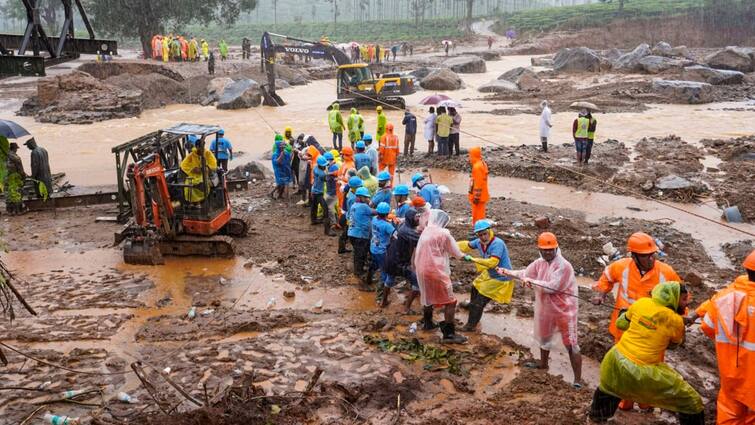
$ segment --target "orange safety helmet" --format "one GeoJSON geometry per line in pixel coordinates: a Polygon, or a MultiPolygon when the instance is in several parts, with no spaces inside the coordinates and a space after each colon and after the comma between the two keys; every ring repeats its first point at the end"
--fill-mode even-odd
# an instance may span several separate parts
{"type": "Polygon", "coordinates": [[[538,248],[547,250],[554,249],[558,248],[558,242],[556,237],[553,233],[549,232],[544,232],[539,235],[537,244],[538,248]]]}
{"type": "Polygon", "coordinates": [[[424,207],[427,204],[424,198],[420,196],[415,196],[412,200],[411,205],[416,208],[424,207]]]}
{"type": "Polygon", "coordinates": [[[755,271],[755,250],[753,250],[746,258],[743,263],[743,266],[748,270],[755,271]]]}
{"type": "Polygon", "coordinates": [[[632,234],[628,240],[627,247],[628,251],[632,253],[641,254],[650,254],[655,253],[659,250],[653,238],[649,235],[645,233],[641,232],[637,232],[632,234]]]}
{"type": "Polygon", "coordinates": [[[341,152],[343,156],[353,156],[354,152],[351,146],[346,146],[344,147],[343,147],[341,152]]]}

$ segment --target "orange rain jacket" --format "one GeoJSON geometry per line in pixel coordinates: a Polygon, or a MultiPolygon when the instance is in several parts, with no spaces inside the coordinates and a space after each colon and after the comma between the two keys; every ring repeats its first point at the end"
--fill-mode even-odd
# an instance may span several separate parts
{"type": "Polygon", "coordinates": [[[619,284],[615,305],[611,318],[609,331],[614,337],[616,342],[620,339],[622,331],[617,328],[615,323],[621,309],[626,309],[638,299],[651,296],[652,289],[659,283],[673,281],[682,282],[680,278],[671,266],[656,260],[652,269],[643,276],[632,258],[623,258],[608,265],[598,281],[593,286],[593,290],[603,293],[611,292],[616,284],[619,284]]]}
{"type": "Polygon", "coordinates": [[[711,298],[701,325],[701,330],[715,342],[720,378],[720,390],[717,404],[718,424],[748,424],[755,423],[755,282],[749,281],[747,275],[737,277],[734,283],[711,298]]]}
{"type": "Polygon", "coordinates": [[[480,202],[485,202],[489,201],[490,197],[488,189],[488,166],[482,158],[481,147],[472,147],[469,152],[469,159],[472,166],[469,195],[469,201],[472,202],[476,199],[480,202]]]}
{"type": "Polygon", "coordinates": [[[398,138],[393,131],[393,126],[389,124],[386,127],[386,133],[381,138],[379,142],[379,148],[380,170],[384,169],[386,165],[395,165],[397,162],[399,150],[399,142],[398,138]]]}

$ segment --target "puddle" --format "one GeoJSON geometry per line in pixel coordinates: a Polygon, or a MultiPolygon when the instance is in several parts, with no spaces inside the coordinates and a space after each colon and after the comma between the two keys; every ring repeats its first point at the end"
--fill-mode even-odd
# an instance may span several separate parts
{"type": "MultiPolygon", "coordinates": [[[[721,248],[721,244],[748,239],[746,234],[721,226],[717,226],[692,214],[698,215],[721,223],[720,210],[708,204],[689,205],[666,202],[691,214],[686,213],[657,202],[630,197],[605,193],[579,191],[565,186],[508,177],[489,177],[489,188],[492,197],[501,197],[555,208],[575,210],[584,213],[588,221],[596,222],[603,218],[632,218],[652,221],[669,219],[674,221],[671,226],[677,230],[693,235],[703,246],[710,257],[718,267],[731,268],[731,263],[721,248]],[[640,208],[640,211],[631,210],[626,207],[640,208]]],[[[440,169],[429,170],[435,181],[442,182],[454,193],[466,194],[468,190],[469,179],[468,174],[440,169]]],[[[742,223],[736,224],[726,223],[735,228],[755,233],[755,225],[742,223]]]]}

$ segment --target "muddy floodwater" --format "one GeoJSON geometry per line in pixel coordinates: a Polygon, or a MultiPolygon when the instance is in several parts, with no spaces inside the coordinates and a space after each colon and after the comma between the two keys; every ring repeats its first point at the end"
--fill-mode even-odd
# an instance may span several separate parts
{"type": "MultiPolygon", "coordinates": [[[[227,137],[232,141],[235,151],[245,153],[235,163],[256,158],[270,149],[274,130],[281,132],[287,126],[292,126],[295,133],[313,134],[325,146],[330,145],[331,136],[328,129],[326,107],[335,97],[335,80],[316,80],[307,85],[278,90],[287,105],[277,108],[263,106],[246,110],[226,111],[195,105],[170,105],[161,109],[146,110],[137,118],[119,119],[84,125],[58,125],[38,123],[30,117],[17,117],[14,113],[20,102],[4,104],[0,112],[0,118],[14,119],[30,131],[49,152],[53,171],[65,171],[70,182],[75,185],[102,185],[115,183],[115,169],[111,147],[155,130],[186,122],[217,124],[225,128],[227,137]]],[[[641,113],[596,114],[599,123],[596,140],[615,139],[631,144],[643,137],[676,135],[689,142],[694,142],[707,138],[729,138],[755,133],[755,101],[696,105],[649,105],[649,110],[641,113]]],[[[486,61],[487,72],[476,74],[459,74],[467,86],[463,89],[445,93],[462,103],[463,117],[461,143],[465,147],[496,144],[513,145],[539,143],[538,116],[534,114],[503,116],[469,111],[489,111],[500,107],[500,102],[486,102],[476,88],[514,67],[529,65],[531,56],[505,56],[500,61],[486,61]]],[[[552,143],[571,142],[571,125],[575,115],[571,113],[557,113],[553,115],[552,143]]],[[[407,98],[407,106],[416,113],[421,123],[427,108],[418,104],[420,100],[433,92],[421,90],[407,98]]],[[[367,132],[375,134],[376,116],[374,110],[362,110],[367,132]]],[[[389,122],[393,122],[403,139],[402,112],[388,111],[389,122]]],[[[421,150],[426,148],[420,125],[417,137],[417,147],[421,150]]],[[[28,152],[21,150],[22,158],[28,160],[28,152]]]]}

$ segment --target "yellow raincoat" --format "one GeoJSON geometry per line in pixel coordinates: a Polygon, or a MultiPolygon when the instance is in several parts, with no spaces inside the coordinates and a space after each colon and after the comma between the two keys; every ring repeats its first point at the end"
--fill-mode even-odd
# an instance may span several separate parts
{"type": "Polygon", "coordinates": [[[168,62],[169,58],[169,51],[171,42],[168,37],[163,37],[162,42],[162,58],[163,62],[168,62]]]}
{"type": "MultiPolygon", "coordinates": [[[[185,157],[180,166],[182,171],[187,175],[185,183],[195,187],[191,188],[188,187],[184,189],[184,193],[185,199],[189,202],[201,202],[205,197],[203,188],[201,186],[204,181],[204,174],[202,168],[201,158],[197,152],[197,148],[193,148],[191,153],[185,157]]],[[[210,150],[205,149],[204,152],[205,163],[210,172],[217,170],[217,162],[215,157],[210,150]]]]}
{"type": "Polygon", "coordinates": [[[483,246],[478,238],[471,241],[458,241],[457,245],[464,254],[477,253],[481,256],[471,260],[480,274],[477,277],[472,283],[479,293],[499,303],[510,303],[513,293],[514,281],[497,273],[496,268],[501,267],[508,269],[512,269],[507,248],[502,239],[494,236],[491,230],[491,237],[488,246],[483,246]]]}
{"type": "Polygon", "coordinates": [[[685,328],[682,317],[676,313],[680,296],[680,285],[676,282],[665,282],[657,285],[652,291],[652,298],[642,298],[630,306],[628,310],[617,319],[617,328],[625,330],[618,344],[611,348],[601,362],[599,387],[601,391],[622,399],[627,399],[660,408],[689,415],[700,413],[703,409],[703,404],[700,396],[694,388],[686,382],[680,374],[663,362],[665,350],[670,345],[680,344],[684,339],[685,328]]]}

